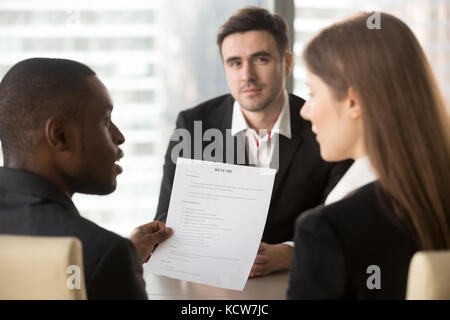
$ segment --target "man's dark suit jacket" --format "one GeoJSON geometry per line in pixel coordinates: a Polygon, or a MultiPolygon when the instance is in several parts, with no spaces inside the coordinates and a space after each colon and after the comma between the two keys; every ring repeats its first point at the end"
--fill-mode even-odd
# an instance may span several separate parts
{"type": "Polygon", "coordinates": [[[409,233],[394,212],[386,195],[377,182],[364,186],[348,197],[327,206],[320,206],[303,214],[296,222],[294,255],[292,260],[288,294],[288,299],[405,299],[408,269],[411,258],[417,249],[409,233]],[[367,283],[374,284],[376,271],[367,268],[372,265],[379,266],[380,289],[369,289],[367,283]]]}
{"type": "Polygon", "coordinates": [[[59,188],[48,180],[29,172],[0,167],[0,234],[6,234],[40,236],[72,236],[80,239],[83,247],[83,262],[88,299],[147,299],[139,254],[131,241],[104,229],[80,216],[71,199],[59,188]]]}
{"type": "MultiPolygon", "coordinates": [[[[303,99],[293,95],[289,95],[291,126],[292,137],[289,139],[279,134],[279,160],[278,171],[275,178],[271,201],[262,241],[272,244],[293,240],[293,236],[295,220],[300,213],[319,205],[352,163],[348,161],[338,164],[324,162],[320,156],[319,147],[312,132],[310,123],[302,119],[299,114],[300,110],[304,103],[303,99]]],[[[191,147],[190,154],[184,154],[180,151],[180,156],[191,158],[236,164],[247,164],[248,160],[240,161],[238,148],[245,145],[243,132],[231,137],[231,126],[234,100],[231,95],[227,94],[205,102],[194,108],[180,112],[176,124],[176,129],[185,129],[190,133],[191,139],[190,143],[191,147]],[[210,141],[204,141],[196,146],[194,138],[201,141],[202,134],[209,129],[218,129],[222,134],[224,148],[215,154],[215,159],[200,159],[201,154],[210,141]],[[199,135],[194,129],[194,121],[201,121],[202,131],[199,135]],[[234,140],[234,152],[227,151],[226,142],[234,140]]],[[[181,141],[171,138],[165,157],[164,171],[157,210],[155,219],[165,222],[169,205],[175,170],[175,164],[172,160],[172,149],[181,141]]]]}

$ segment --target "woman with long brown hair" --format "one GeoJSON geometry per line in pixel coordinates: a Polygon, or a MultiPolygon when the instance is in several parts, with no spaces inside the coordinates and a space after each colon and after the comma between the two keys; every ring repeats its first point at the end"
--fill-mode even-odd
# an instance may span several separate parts
{"type": "Polygon", "coordinates": [[[337,161],[350,158],[356,161],[328,197],[326,205],[310,210],[296,221],[295,250],[292,263],[288,299],[335,299],[405,299],[407,273],[411,257],[418,250],[450,249],[450,133],[449,116],[429,64],[419,43],[407,25],[392,15],[380,13],[381,29],[368,29],[366,23],[372,13],[362,13],[324,29],[308,43],[303,54],[307,70],[307,83],[312,95],[301,111],[301,116],[310,121],[320,147],[322,158],[328,161],[337,161]]]}

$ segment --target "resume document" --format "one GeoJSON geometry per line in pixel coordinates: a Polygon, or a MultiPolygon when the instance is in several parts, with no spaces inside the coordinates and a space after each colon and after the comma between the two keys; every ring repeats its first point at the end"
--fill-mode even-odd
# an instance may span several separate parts
{"type": "Polygon", "coordinates": [[[228,289],[243,290],[255,258],[262,236],[268,212],[276,170],[272,169],[251,167],[179,158],[178,157],[166,224],[174,230],[173,235],[155,249],[146,268],[151,273],[228,289]]]}

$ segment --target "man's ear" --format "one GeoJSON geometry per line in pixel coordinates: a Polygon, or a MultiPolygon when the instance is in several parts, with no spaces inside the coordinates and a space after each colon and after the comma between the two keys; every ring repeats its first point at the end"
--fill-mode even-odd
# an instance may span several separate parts
{"type": "Polygon", "coordinates": [[[361,117],[361,108],[358,97],[356,95],[354,90],[350,87],[348,91],[347,102],[347,108],[346,108],[351,119],[356,119],[360,117],[361,117]]]}
{"type": "Polygon", "coordinates": [[[61,152],[70,150],[73,146],[73,139],[75,134],[74,129],[75,131],[74,125],[72,124],[66,119],[59,117],[50,117],[45,123],[45,136],[49,147],[53,150],[61,152]]]}
{"type": "Polygon", "coordinates": [[[291,72],[292,72],[293,64],[293,54],[291,51],[287,50],[284,55],[285,63],[285,75],[286,77],[290,76],[291,72]]]}

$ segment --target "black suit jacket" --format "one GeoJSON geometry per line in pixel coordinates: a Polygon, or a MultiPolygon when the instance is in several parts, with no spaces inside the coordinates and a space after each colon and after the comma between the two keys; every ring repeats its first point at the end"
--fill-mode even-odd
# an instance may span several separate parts
{"type": "MultiPolygon", "coordinates": [[[[289,139],[280,134],[278,139],[279,147],[279,158],[278,170],[275,178],[271,201],[262,241],[273,244],[293,240],[294,224],[297,217],[300,213],[321,203],[324,198],[350,166],[351,162],[347,161],[342,163],[326,163],[321,159],[318,145],[312,132],[310,123],[302,119],[299,115],[300,110],[304,103],[303,99],[293,95],[289,95],[291,126],[292,139],[289,139]]],[[[190,134],[190,154],[184,154],[180,151],[179,156],[204,160],[223,162],[234,164],[247,164],[245,152],[238,152],[245,144],[245,138],[243,132],[232,137],[231,132],[232,116],[234,100],[231,95],[227,94],[205,102],[194,108],[180,112],[176,124],[176,129],[186,129],[190,134]],[[213,154],[213,158],[203,158],[202,153],[211,142],[202,140],[203,133],[210,129],[219,130],[224,138],[223,149],[213,154]],[[230,148],[225,141],[233,141],[234,148],[230,148]],[[195,125],[195,121],[201,121],[201,130],[195,125]]],[[[182,140],[178,137],[172,136],[165,157],[164,171],[157,210],[155,220],[166,221],[175,170],[176,156],[172,160],[172,150],[182,140]]],[[[272,166],[277,164],[273,161],[272,166]]]]}
{"type": "Polygon", "coordinates": [[[377,182],[364,186],[348,197],[342,200],[326,206],[320,206],[305,213],[296,222],[294,255],[292,260],[288,294],[288,299],[405,299],[408,269],[411,258],[417,249],[409,233],[394,212],[390,203],[377,182]],[[376,272],[367,268],[373,265],[378,266],[381,289],[368,289],[367,280],[372,285],[376,272]]]}
{"type": "Polygon", "coordinates": [[[131,241],[104,229],[80,216],[72,201],[64,192],[51,182],[37,175],[24,171],[4,168],[0,167],[0,234],[7,234],[41,236],[71,236],[79,238],[82,242],[84,271],[88,299],[147,299],[143,277],[142,267],[138,253],[131,241]]]}

